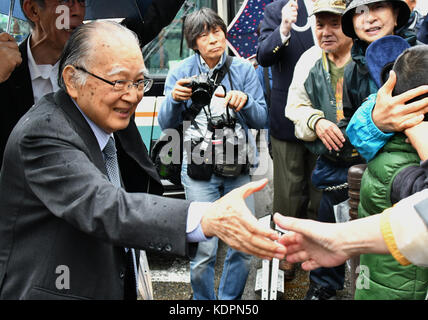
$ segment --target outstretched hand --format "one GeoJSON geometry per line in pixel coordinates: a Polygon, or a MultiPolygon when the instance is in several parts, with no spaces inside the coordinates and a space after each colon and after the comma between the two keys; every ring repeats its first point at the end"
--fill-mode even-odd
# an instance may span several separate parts
{"type": "Polygon", "coordinates": [[[336,244],[336,239],[340,239],[337,226],[336,224],[323,223],[310,220],[285,217],[277,213],[274,216],[275,223],[283,229],[291,232],[284,234],[278,242],[284,245],[287,250],[287,261],[294,263],[303,261],[302,265],[302,269],[309,271],[321,267],[331,267],[340,265],[350,258],[349,254],[343,250],[340,246],[336,244]]]}
{"type": "Polygon", "coordinates": [[[397,79],[395,72],[391,71],[387,82],[379,89],[375,106],[372,113],[372,118],[374,123],[381,131],[388,132],[400,132],[406,129],[415,126],[424,120],[424,114],[428,112],[428,98],[423,99],[407,104],[407,102],[423,94],[428,93],[428,85],[421,86],[407,91],[397,96],[392,96],[392,95],[397,79]]]}
{"type": "Polygon", "coordinates": [[[253,255],[263,259],[269,259],[274,258],[282,259],[285,254],[285,249],[282,245],[275,242],[280,236],[273,230],[261,227],[256,219],[246,205],[244,200],[252,194],[264,188],[268,182],[266,178],[259,181],[249,183],[230,192],[226,195],[213,203],[210,208],[203,217],[201,221],[202,230],[207,237],[216,236],[221,239],[231,247],[242,252],[253,255]]]}

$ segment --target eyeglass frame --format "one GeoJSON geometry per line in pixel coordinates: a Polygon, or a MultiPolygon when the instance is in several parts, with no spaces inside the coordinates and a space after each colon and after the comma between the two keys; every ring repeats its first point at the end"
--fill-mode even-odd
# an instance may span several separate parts
{"type": "Polygon", "coordinates": [[[118,92],[129,92],[131,86],[132,87],[136,88],[139,92],[138,87],[142,82],[143,84],[143,88],[142,92],[146,93],[150,90],[153,84],[153,79],[149,78],[147,78],[140,80],[136,81],[128,80],[122,80],[110,81],[94,74],[88,71],[84,68],[79,66],[74,66],[74,68],[78,70],[86,73],[108,84],[112,85],[114,89],[118,92]],[[132,84],[128,84],[124,89],[119,89],[115,88],[116,84],[120,82],[128,82],[126,83],[132,82],[132,84]]]}

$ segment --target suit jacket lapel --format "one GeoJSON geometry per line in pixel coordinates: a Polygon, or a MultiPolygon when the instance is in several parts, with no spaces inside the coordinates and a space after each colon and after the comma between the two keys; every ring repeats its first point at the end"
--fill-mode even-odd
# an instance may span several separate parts
{"type": "Polygon", "coordinates": [[[148,152],[142,140],[139,132],[134,121],[134,117],[133,116],[128,127],[115,133],[115,137],[117,137],[126,153],[145,170],[148,175],[157,182],[161,185],[160,179],[155,167],[148,154],[148,152]],[[135,138],[138,137],[138,140],[135,138]]]}
{"type": "Polygon", "coordinates": [[[86,120],[81,113],[76,107],[71,99],[66,92],[62,88],[54,94],[54,98],[57,106],[58,106],[63,110],[76,126],[79,136],[81,136],[89,151],[91,159],[100,171],[107,175],[104,159],[97,140],[92,130],[86,120]]]}
{"type": "MultiPolygon", "coordinates": [[[[149,158],[147,150],[144,145],[134,121],[132,119],[128,127],[115,133],[116,143],[121,145],[118,149],[119,164],[122,170],[127,170],[128,164],[131,168],[131,163],[120,163],[120,153],[123,147],[124,152],[153,180],[155,185],[153,189],[157,193],[162,193],[162,185],[158,174],[155,167],[149,158]]],[[[55,93],[54,98],[56,103],[68,116],[76,126],[78,133],[84,141],[90,153],[91,158],[94,163],[103,173],[107,175],[104,160],[96,138],[91,128],[81,113],[76,107],[71,99],[65,91],[61,89],[55,93]]],[[[147,192],[147,188],[143,189],[139,188],[138,192],[147,192]]],[[[128,181],[124,181],[125,186],[129,187],[128,181]]]]}

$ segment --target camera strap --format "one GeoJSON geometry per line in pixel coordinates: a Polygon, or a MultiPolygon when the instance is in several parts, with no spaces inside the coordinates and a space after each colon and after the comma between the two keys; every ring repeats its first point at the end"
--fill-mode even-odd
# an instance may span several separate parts
{"type": "MultiPolygon", "coordinates": [[[[233,57],[226,55],[226,60],[222,67],[214,71],[214,72],[211,78],[215,77],[214,81],[215,85],[220,86],[222,86],[221,83],[226,75],[227,73],[229,77],[229,83],[232,91],[233,87],[229,70],[231,65],[233,61],[233,57]]],[[[228,120],[230,117],[229,111],[227,105],[227,114],[228,120]]],[[[211,113],[211,109],[209,105],[208,104],[209,114],[210,112],[210,117],[212,117],[211,113]]],[[[224,86],[223,87],[226,95],[226,90],[224,86]]]]}
{"type": "MultiPolygon", "coordinates": [[[[226,60],[222,67],[218,69],[214,70],[212,77],[213,79],[215,76],[215,84],[217,85],[221,85],[222,80],[224,79],[225,75],[229,73],[230,66],[231,66],[233,59],[233,57],[227,55],[226,58],[226,60]]],[[[229,75],[229,80],[231,84],[230,75],[230,73],[229,75]]]]}
{"type": "MultiPolygon", "coordinates": [[[[215,70],[211,78],[216,77],[214,82],[216,85],[220,85],[224,78],[226,74],[229,74],[229,80],[232,90],[233,90],[229,69],[233,61],[233,57],[227,55],[225,63],[223,64],[221,68],[215,70]]],[[[186,108],[183,112],[183,120],[190,121],[193,126],[199,131],[199,127],[194,120],[199,113],[204,107],[203,105],[194,105],[193,103],[192,107],[186,108]]],[[[211,116],[211,110],[208,104],[208,108],[211,116]]],[[[204,108],[206,116],[207,114],[204,108]]],[[[199,69],[200,73],[202,71],[199,69]]]]}

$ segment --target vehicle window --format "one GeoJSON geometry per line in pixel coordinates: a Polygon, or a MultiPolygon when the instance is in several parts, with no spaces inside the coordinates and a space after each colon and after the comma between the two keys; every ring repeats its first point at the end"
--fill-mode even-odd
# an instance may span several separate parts
{"type": "Polygon", "coordinates": [[[233,1],[234,5],[233,12],[237,13],[238,11],[241,7],[244,1],[245,0],[235,0],[233,1]]]}
{"type": "Polygon", "coordinates": [[[196,0],[194,1],[186,1],[170,25],[162,30],[160,34],[151,42],[143,48],[143,55],[145,59],[145,64],[149,71],[150,75],[156,78],[165,78],[170,68],[173,68],[177,63],[193,54],[193,50],[187,48],[186,43],[182,36],[183,17],[202,7],[209,7],[216,10],[216,0],[196,0]]]}

